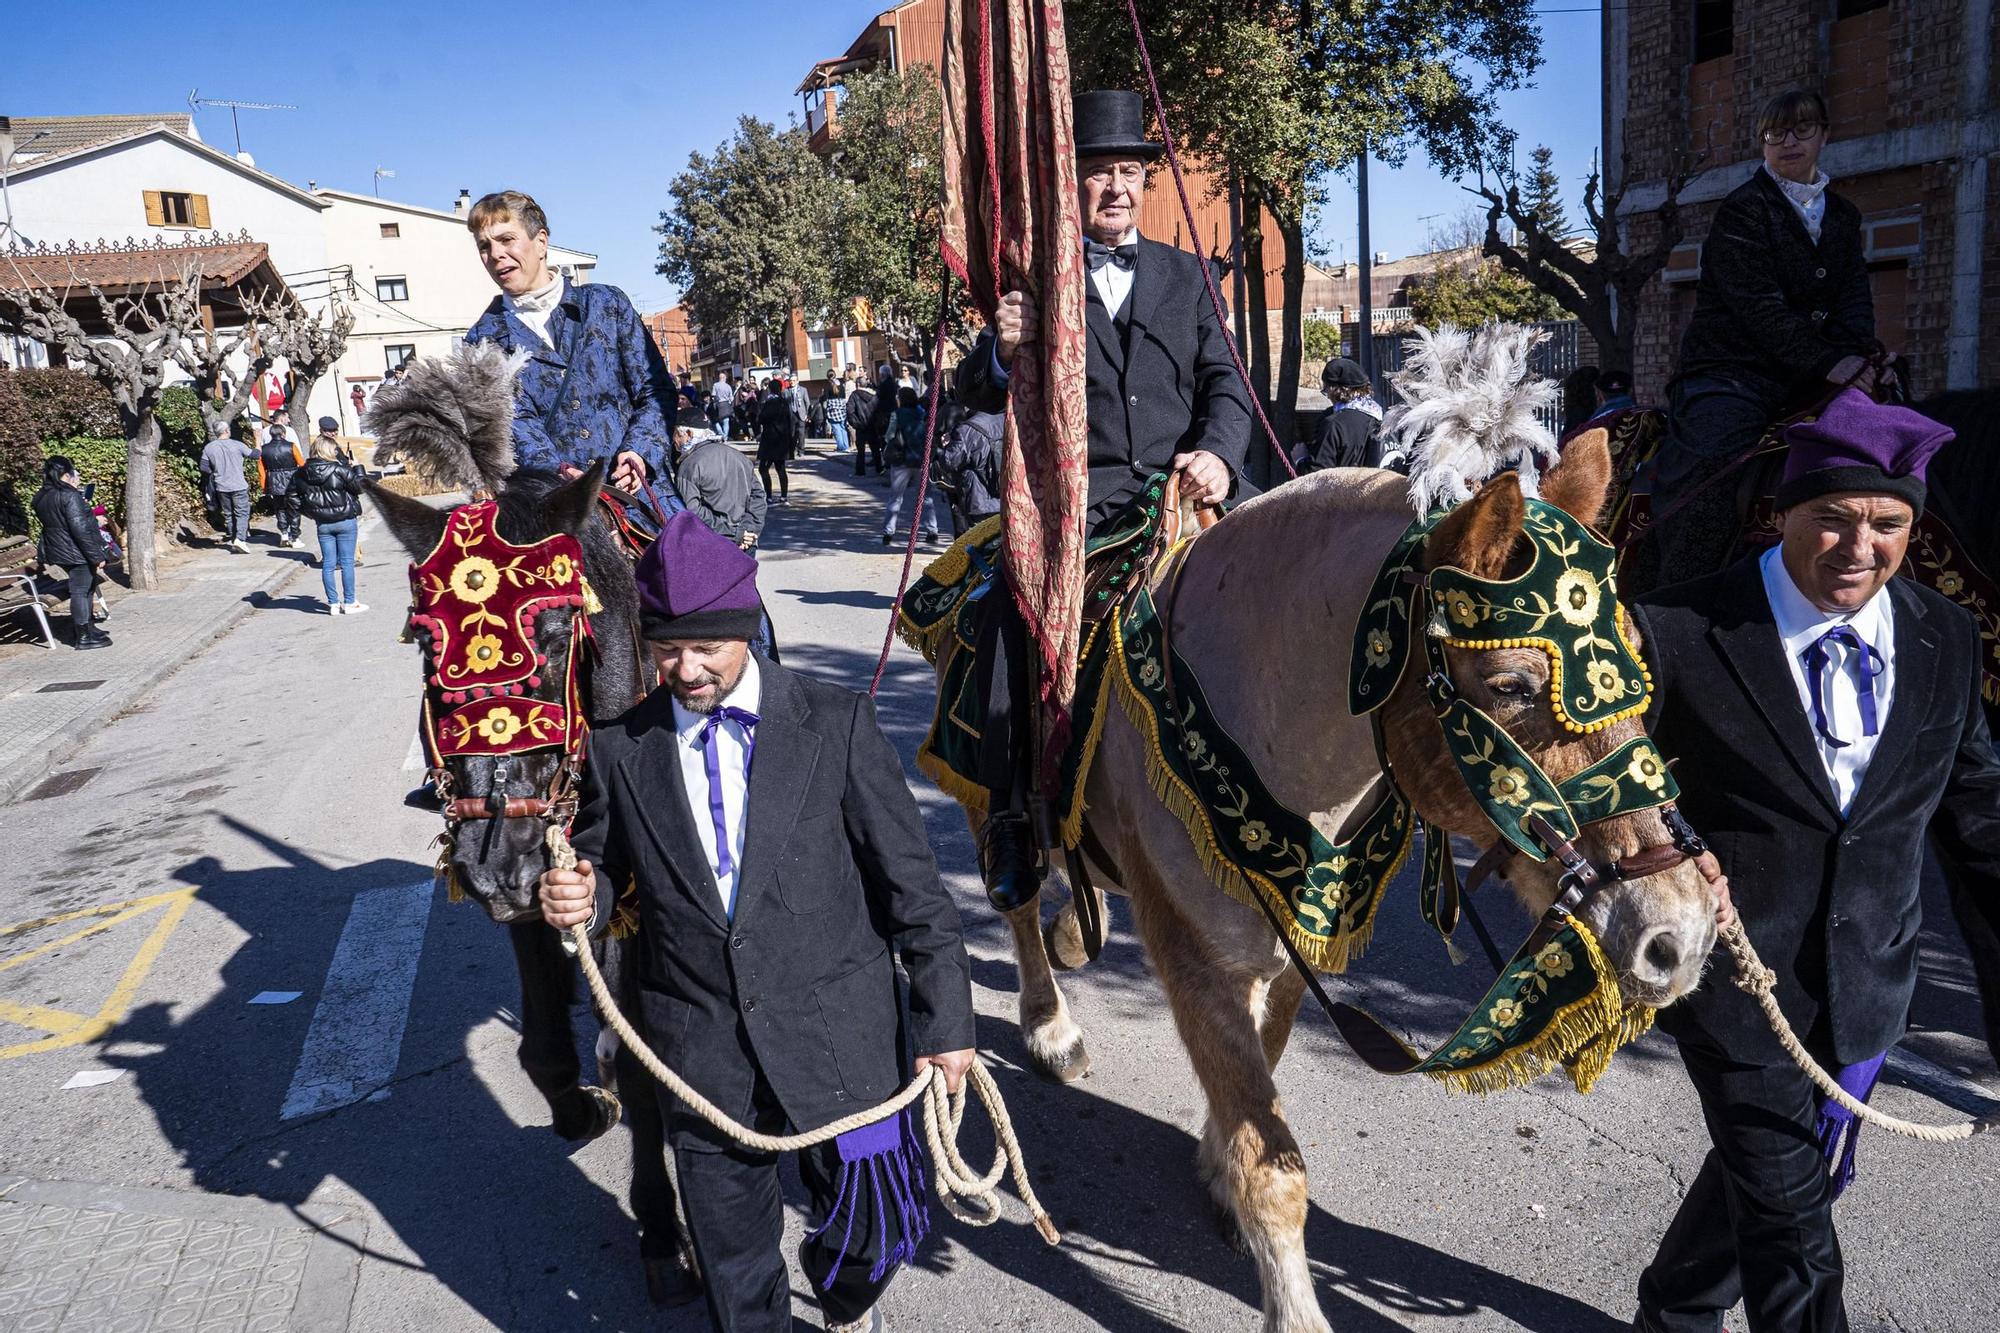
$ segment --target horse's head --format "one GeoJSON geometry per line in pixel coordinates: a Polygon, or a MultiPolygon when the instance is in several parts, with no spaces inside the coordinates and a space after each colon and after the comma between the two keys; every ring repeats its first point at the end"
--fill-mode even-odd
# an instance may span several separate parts
{"type": "Polygon", "coordinates": [[[425,722],[447,805],[448,868],[455,886],[478,900],[498,922],[536,916],[536,879],[548,866],[546,831],[572,809],[589,706],[589,632],[579,535],[589,519],[602,482],[602,463],[566,485],[533,473],[514,473],[494,505],[470,505],[446,511],[372,487],[390,531],[413,559],[411,633],[424,651],[425,722]]]}
{"type": "MultiPolygon", "coordinates": [[[[1499,818],[1528,815],[1536,801],[1525,780],[1534,765],[1578,807],[1576,849],[1599,868],[1622,864],[1631,878],[1612,877],[1577,910],[1618,970],[1625,1000],[1658,1008],[1681,997],[1696,985],[1715,939],[1713,895],[1694,865],[1671,854],[1675,838],[1659,800],[1669,781],[1657,752],[1646,744],[1639,714],[1647,693],[1634,625],[1617,599],[1607,562],[1590,574],[1554,554],[1562,544],[1512,471],[1490,479],[1431,528],[1421,561],[1427,580],[1415,629],[1440,649],[1450,685],[1430,690],[1415,656],[1385,711],[1383,734],[1391,762],[1426,820],[1490,844],[1499,818]],[[1439,700],[1450,697],[1469,705],[1504,732],[1482,768],[1464,757],[1496,738],[1452,737],[1452,722],[1440,723],[1439,700]],[[1489,585],[1485,598],[1458,591],[1452,579],[1489,585]],[[1509,740],[1533,765],[1507,762],[1509,740]]],[[[1542,480],[1540,499],[1586,527],[1595,525],[1606,502],[1611,465],[1602,431],[1580,436],[1542,480]]],[[[1506,873],[1525,904],[1539,914],[1559,897],[1564,866],[1515,852],[1506,873]]]]}

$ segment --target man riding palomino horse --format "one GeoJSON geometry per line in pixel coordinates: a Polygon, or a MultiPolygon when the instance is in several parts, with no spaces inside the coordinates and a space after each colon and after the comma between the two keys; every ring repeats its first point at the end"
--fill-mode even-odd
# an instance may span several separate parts
{"type": "MultiPolygon", "coordinates": [[[[1248,450],[1250,410],[1195,255],[1145,238],[1137,231],[1148,165],[1164,151],[1144,136],[1142,99],[1137,93],[1111,90],[1080,93],[1074,101],[1078,201],[1089,273],[1086,295],[1089,330],[1086,391],[1089,471],[1086,537],[1098,536],[1160,471],[1178,477],[1180,499],[1198,506],[1218,506],[1236,493],[1248,450]]],[[[979,850],[988,895],[1003,912],[1034,900],[1043,876],[1038,854],[1052,823],[1033,808],[1042,796],[1031,779],[1033,691],[1025,626],[1005,588],[986,599],[979,651],[988,702],[980,778],[990,793],[979,850]]],[[[1038,309],[1027,293],[1015,290],[1001,298],[993,327],[982,334],[958,373],[958,401],[971,412],[1005,412],[1010,368],[1018,348],[1039,336],[1038,309]]]]}

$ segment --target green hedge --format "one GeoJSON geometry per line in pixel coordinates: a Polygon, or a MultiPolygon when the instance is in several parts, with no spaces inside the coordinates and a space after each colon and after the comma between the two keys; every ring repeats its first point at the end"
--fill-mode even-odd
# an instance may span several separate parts
{"type": "MultiPolygon", "coordinates": [[[[126,441],[115,438],[76,436],[44,443],[44,456],[63,454],[73,460],[84,483],[96,485],[96,499],[122,528],[125,524],[126,441]]],[[[202,523],[198,455],[162,451],[157,461],[155,484],[156,531],[172,533],[181,522],[202,523]]],[[[14,493],[26,520],[26,529],[32,538],[40,535],[29,504],[41,481],[39,472],[31,482],[15,483],[14,493]]]]}
{"type": "MultiPolygon", "coordinates": [[[[124,527],[125,445],[117,412],[109,393],[90,376],[68,368],[34,368],[0,372],[0,533],[38,534],[30,504],[41,482],[42,459],[58,452],[74,458],[85,481],[96,484],[98,498],[124,527]]],[[[181,521],[200,518],[199,456],[207,438],[194,389],[180,384],[165,389],[155,415],[163,430],[156,488],[156,531],[172,532],[181,521]]]]}

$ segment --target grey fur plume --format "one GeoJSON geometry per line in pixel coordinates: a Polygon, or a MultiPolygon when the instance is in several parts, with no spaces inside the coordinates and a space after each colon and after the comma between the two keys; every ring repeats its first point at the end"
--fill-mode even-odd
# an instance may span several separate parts
{"type": "Polygon", "coordinates": [[[459,344],[446,359],[428,358],[407,364],[402,381],[379,391],[362,424],[378,438],[378,460],[402,460],[411,470],[434,484],[497,492],[517,467],[511,431],[515,407],[515,376],[528,355],[524,352],[510,353],[495,344],[459,344]]]}
{"type": "Polygon", "coordinates": [[[1494,322],[1469,331],[1446,323],[1434,331],[1418,328],[1406,345],[1406,363],[1389,381],[1403,401],[1384,415],[1382,435],[1409,455],[1410,497],[1418,515],[1467,500],[1478,487],[1511,466],[1519,473],[1525,494],[1538,494],[1538,463],[1554,464],[1558,456],[1556,440],[1535,414],[1554,400],[1555,385],[1531,372],[1528,355],[1547,335],[1528,326],[1494,322]]]}

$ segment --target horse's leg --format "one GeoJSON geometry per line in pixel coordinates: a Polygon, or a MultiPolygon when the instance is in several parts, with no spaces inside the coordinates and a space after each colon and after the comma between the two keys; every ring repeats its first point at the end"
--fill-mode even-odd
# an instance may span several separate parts
{"type": "Polygon", "coordinates": [[[566,1141],[592,1139],[607,1131],[618,1120],[618,1102],[607,1093],[579,1086],[579,1066],[569,1012],[575,966],[562,949],[559,934],[538,918],[508,924],[521,984],[519,1061],[532,1082],[550,1104],[554,1131],[566,1141]]]}
{"type": "Polygon", "coordinates": [[[618,1083],[631,1128],[633,1171],[627,1199],[640,1226],[640,1250],[649,1300],[657,1307],[684,1305],[702,1296],[702,1285],[679,1212],[675,1186],[667,1166],[667,1149],[661,1089],[635,1056],[621,1045],[615,1055],[618,1083]]]}
{"type": "Polygon", "coordinates": [[[1066,1083],[1088,1074],[1090,1063],[1082,1029],[1072,1020],[1065,997],[1057,985],[1041,932],[1038,897],[1004,914],[1013,938],[1020,987],[1018,1019],[1033,1067],[1047,1078],[1066,1083]]]}
{"type": "MultiPolygon", "coordinates": [[[[1083,967],[1089,960],[1077,914],[1074,893],[1082,890],[1073,883],[1071,900],[1065,903],[1043,929],[1044,948],[1052,965],[1058,970],[1068,971],[1083,967]]],[[[1108,909],[1106,895],[1093,885],[1089,890],[1096,896],[1100,920],[1108,909]]]]}
{"type": "Polygon", "coordinates": [[[1269,982],[1264,992],[1261,1017],[1258,1026],[1268,1068],[1274,1073],[1289,1040],[1306,987],[1304,979],[1296,969],[1289,966],[1269,982]]]}
{"type": "Polygon", "coordinates": [[[1316,1298],[1302,1238],[1309,1197],[1303,1158],[1282,1113],[1257,1018],[1267,984],[1263,978],[1223,968],[1158,884],[1127,883],[1138,930],[1167,996],[1180,1035],[1210,1108],[1197,1164],[1217,1203],[1228,1210],[1259,1273],[1266,1333],[1330,1333],[1316,1298]]]}

